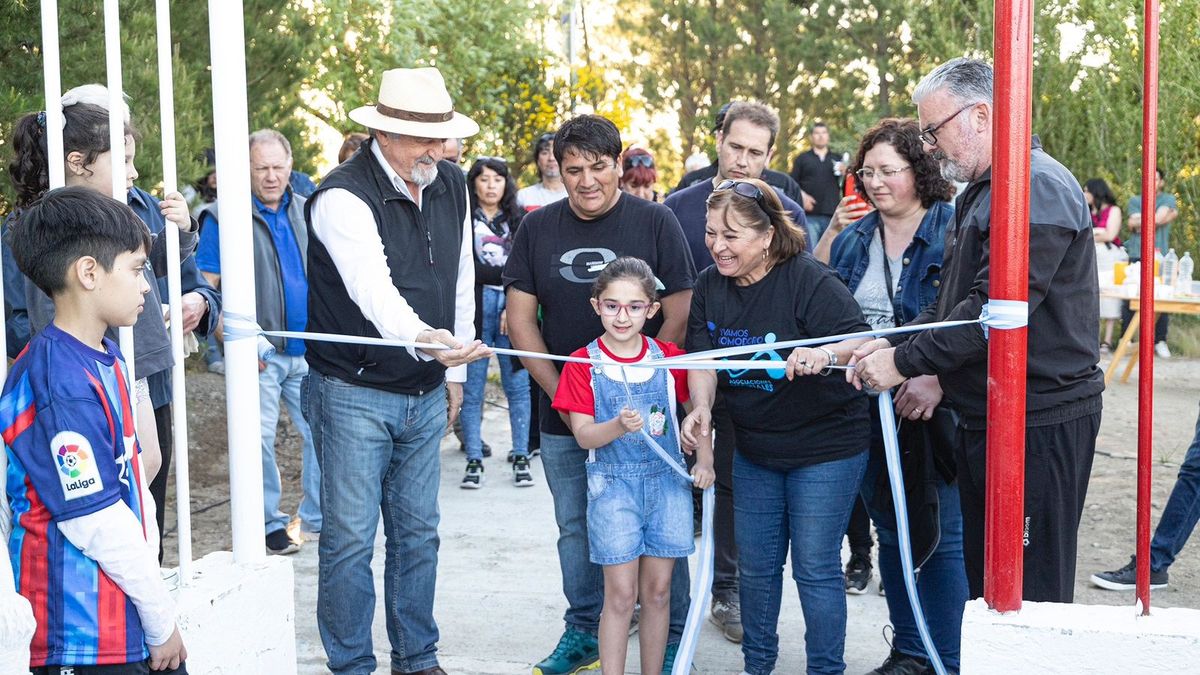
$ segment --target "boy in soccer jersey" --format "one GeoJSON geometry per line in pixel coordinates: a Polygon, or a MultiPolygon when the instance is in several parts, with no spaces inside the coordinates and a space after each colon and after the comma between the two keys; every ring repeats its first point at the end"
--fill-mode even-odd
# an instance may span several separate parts
{"type": "Polygon", "coordinates": [[[126,365],[115,343],[104,336],[109,328],[132,325],[142,310],[148,287],[141,272],[152,240],[146,227],[125,204],[83,187],[53,190],[29,207],[10,228],[7,238],[20,270],[55,301],[55,320],[33,339],[11,367],[0,401],[0,427],[7,455],[6,496],[13,515],[8,548],[19,592],[31,603],[36,621],[30,668],[33,675],[122,675],[155,671],[185,673],[186,650],[175,622],[174,608],[157,566],[155,507],[139,462],[126,365]]]}

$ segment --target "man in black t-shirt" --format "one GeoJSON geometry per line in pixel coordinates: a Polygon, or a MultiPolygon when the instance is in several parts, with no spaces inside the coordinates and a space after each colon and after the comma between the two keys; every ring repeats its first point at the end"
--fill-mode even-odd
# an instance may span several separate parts
{"type": "Polygon", "coordinates": [[[841,159],[829,149],[829,129],[824,122],[816,122],[810,130],[811,149],[797,156],[794,161],[791,176],[809,197],[802,201],[808,220],[815,226],[818,238],[824,233],[840,200],[839,177],[845,168],[841,159]]]}
{"type": "MultiPolygon", "coordinates": [[[[643,330],[661,340],[683,344],[694,279],[693,264],[678,221],[667,207],[625,195],[619,190],[621,141],[617,127],[601,116],[583,115],[568,121],[556,134],[553,146],[568,197],[527,214],[517,234],[502,278],[507,291],[507,316],[510,339],[517,349],[569,356],[603,333],[603,327],[590,302],[592,283],[606,264],[621,256],[635,256],[648,262],[660,284],[662,310],[643,330]],[[542,311],[541,327],[538,323],[539,304],[542,311]]],[[[596,664],[599,658],[597,634],[603,599],[602,567],[590,562],[586,519],[587,499],[586,451],[578,446],[563,416],[549,407],[558,387],[559,371],[554,362],[541,359],[522,360],[543,391],[539,399],[543,469],[552,494],[559,533],[558,550],[564,590],[569,606],[564,617],[566,629],[555,651],[536,666],[543,675],[570,673],[596,664]]],[[[671,632],[664,669],[669,668],[689,608],[687,559],[680,559],[675,566],[671,589],[671,632]]]]}

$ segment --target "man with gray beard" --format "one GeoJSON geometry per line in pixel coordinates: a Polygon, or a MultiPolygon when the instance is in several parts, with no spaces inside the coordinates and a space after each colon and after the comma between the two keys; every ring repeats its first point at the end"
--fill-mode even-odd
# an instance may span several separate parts
{"type": "Polygon", "coordinates": [[[371,130],[358,153],[329,173],[305,206],[309,232],[309,331],[440,344],[448,348],[429,351],[311,341],[306,355],[312,371],[305,383],[305,409],[322,466],[323,525],[319,546],[318,627],[333,673],[374,673],[377,664],[370,638],[376,598],[370,561],[381,510],[387,542],[385,602],[393,674],[445,675],[437,660],[438,629],[433,614],[438,547],[439,442],[447,425],[459,413],[467,363],[492,354],[474,338],[474,270],[470,214],[464,175],[456,165],[442,160],[444,139],[475,135],[479,125],[456,111],[437,68],[386,70],[377,104],[354,109],[349,117],[371,130]]]}
{"type": "MultiPolygon", "coordinates": [[[[1073,598],[1078,526],[1084,504],[1101,416],[1103,380],[1099,367],[1098,292],[1091,218],[1081,188],[1070,172],[1044,151],[1036,135],[1030,152],[1027,391],[1026,412],[1024,600],[1070,603],[1073,598]]],[[[937,67],[914,91],[924,148],[940,161],[944,178],[969,183],[956,202],[954,223],[948,232],[938,300],[910,323],[978,318],[989,297],[993,73],[990,64],[960,57],[937,67]]],[[[852,378],[880,392],[918,375],[937,375],[948,403],[959,415],[956,456],[963,521],[964,559],[972,598],[982,596],[983,584],[988,346],[982,326],[972,325],[875,339],[854,352],[852,378]]]]}

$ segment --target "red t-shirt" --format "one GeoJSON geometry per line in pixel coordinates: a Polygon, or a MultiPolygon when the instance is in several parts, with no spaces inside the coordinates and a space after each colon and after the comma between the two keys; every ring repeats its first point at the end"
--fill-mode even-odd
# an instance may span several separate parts
{"type": "MultiPolygon", "coordinates": [[[[552,404],[553,408],[566,413],[573,412],[594,416],[595,412],[594,391],[592,385],[592,367],[587,364],[570,362],[565,364],[561,374],[557,391],[552,404]]],[[[648,360],[648,340],[654,340],[665,357],[679,356],[687,352],[670,342],[665,342],[643,336],[642,351],[635,358],[621,358],[614,355],[606,348],[602,340],[598,341],[600,349],[606,357],[617,363],[629,364],[648,360]]],[[[679,403],[685,403],[690,399],[687,384],[687,370],[669,370],[673,378],[676,398],[679,403]]],[[[646,368],[631,368],[625,370],[625,374],[630,382],[642,382],[647,380],[657,371],[646,368]]],[[[588,358],[587,348],[583,347],[570,354],[574,357],[588,358]]],[[[620,374],[614,374],[613,378],[619,378],[620,374]]]]}

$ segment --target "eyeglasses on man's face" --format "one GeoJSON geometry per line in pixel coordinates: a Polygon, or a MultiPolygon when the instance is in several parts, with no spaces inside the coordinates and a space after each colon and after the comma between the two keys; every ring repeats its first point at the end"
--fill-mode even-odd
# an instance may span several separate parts
{"type": "Polygon", "coordinates": [[[930,146],[936,146],[938,142],[936,132],[963,112],[977,104],[971,103],[962,107],[936,125],[932,125],[921,131],[919,137],[922,142],[930,146]]]}

